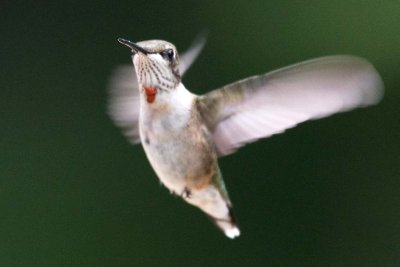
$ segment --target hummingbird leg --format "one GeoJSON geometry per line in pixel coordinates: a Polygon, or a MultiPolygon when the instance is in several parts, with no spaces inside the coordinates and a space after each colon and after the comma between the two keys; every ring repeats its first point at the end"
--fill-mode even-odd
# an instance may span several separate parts
{"type": "Polygon", "coordinates": [[[150,143],[150,141],[147,135],[145,137],[145,142],[148,146],[150,143]]]}
{"type": "Polygon", "coordinates": [[[170,189],[163,184],[162,181],[159,181],[161,186],[163,186],[168,190],[170,194],[175,196],[179,196],[174,190],[170,189]]]}
{"type": "Polygon", "coordinates": [[[175,196],[179,196],[175,191],[171,190],[169,190],[170,194],[175,196]]]}
{"type": "Polygon", "coordinates": [[[190,191],[188,187],[185,187],[181,194],[181,197],[184,198],[190,198],[192,196],[192,192],[190,191]]]}

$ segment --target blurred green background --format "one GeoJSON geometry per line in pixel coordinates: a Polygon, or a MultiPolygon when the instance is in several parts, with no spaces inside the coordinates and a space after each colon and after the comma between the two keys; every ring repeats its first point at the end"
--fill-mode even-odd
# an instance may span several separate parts
{"type": "Polygon", "coordinates": [[[400,266],[400,1],[394,1],[161,1],[142,1],[97,2],[59,1],[1,1],[0,6],[0,123],[0,266],[400,266]],[[221,159],[220,163],[242,230],[242,237],[232,241],[223,236],[201,212],[169,194],[159,183],[140,146],[130,146],[106,115],[107,83],[114,66],[130,63],[130,52],[115,41],[119,36],[133,40],[164,39],[173,42],[182,51],[188,47],[197,34],[208,30],[208,42],[199,59],[184,78],[185,85],[196,93],[203,93],[235,80],[315,57],[333,54],[355,54],[369,59],[381,73],[386,86],[385,99],[377,106],[337,115],[324,120],[308,122],[286,132],[241,149],[238,153],[221,159]]]}

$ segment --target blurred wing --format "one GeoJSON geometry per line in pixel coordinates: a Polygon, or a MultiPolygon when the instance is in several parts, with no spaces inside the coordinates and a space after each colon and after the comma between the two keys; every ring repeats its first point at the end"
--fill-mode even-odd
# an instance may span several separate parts
{"type": "Polygon", "coordinates": [[[117,67],[111,77],[110,81],[109,90],[108,113],[116,125],[121,128],[123,133],[132,144],[140,143],[139,130],[139,126],[138,122],[139,118],[139,108],[140,98],[137,79],[133,65],[123,65],[117,67]]]}
{"type": "MultiPolygon", "coordinates": [[[[123,65],[116,68],[111,77],[110,81],[109,90],[108,113],[116,125],[122,129],[123,133],[132,144],[140,143],[139,129],[138,119],[139,121],[139,108],[140,98],[137,79],[133,65],[123,65]]],[[[191,46],[180,58],[180,72],[182,76],[185,73],[200,53],[205,43],[205,38],[204,35],[197,38],[195,42],[191,46]]]]}
{"type": "Polygon", "coordinates": [[[190,47],[185,53],[180,56],[179,69],[182,76],[189,69],[192,64],[196,59],[204,47],[204,46],[206,42],[206,34],[204,33],[198,36],[193,42],[190,47]]]}
{"type": "Polygon", "coordinates": [[[383,95],[383,83],[379,75],[372,65],[364,59],[352,56],[330,56],[307,61],[268,73],[264,75],[256,76],[236,82],[213,91],[199,98],[198,105],[208,126],[212,133],[212,137],[219,155],[228,155],[244,144],[282,132],[304,121],[325,117],[335,113],[347,111],[357,107],[367,106],[377,103],[383,95]]]}

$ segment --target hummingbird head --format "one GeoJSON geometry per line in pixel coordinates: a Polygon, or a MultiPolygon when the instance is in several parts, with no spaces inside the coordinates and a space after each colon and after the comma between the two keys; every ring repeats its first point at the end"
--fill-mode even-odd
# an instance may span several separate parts
{"type": "Polygon", "coordinates": [[[118,41],[122,44],[130,48],[133,54],[132,56],[138,80],[140,84],[146,87],[158,88],[162,90],[171,90],[176,88],[180,84],[181,79],[178,66],[179,60],[177,51],[174,45],[168,42],[161,40],[152,40],[135,43],[118,37],[118,41]]]}

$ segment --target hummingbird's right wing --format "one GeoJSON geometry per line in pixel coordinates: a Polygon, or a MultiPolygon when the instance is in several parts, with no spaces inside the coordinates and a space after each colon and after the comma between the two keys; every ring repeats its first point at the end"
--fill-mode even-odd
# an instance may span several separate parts
{"type": "MultiPolygon", "coordinates": [[[[108,113],[116,125],[122,129],[123,133],[132,144],[140,143],[139,131],[138,127],[140,98],[137,79],[134,67],[131,65],[121,65],[115,69],[111,77],[108,92],[109,92],[108,113]]],[[[204,34],[196,38],[188,50],[181,55],[179,64],[180,72],[182,76],[189,68],[198,56],[203,48],[206,40],[206,39],[204,34]]]]}
{"type": "Polygon", "coordinates": [[[117,67],[111,77],[108,91],[109,95],[108,104],[108,114],[116,125],[122,129],[123,133],[132,144],[140,143],[139,128],[138,122],[139,118],[139,108],[140,98],[137,79],[134,67],[131,65],[122,65],[117,67]]]}
{"type": "Polygon", "coordinates": [[[325,117],[335,113],[347,111],[357,107],[375,104],[381,99],[383,92],[383,83],[379,75],[372,65],[364,59],[352,56],[330,56],[307,61],[268,73],[264,75],[256,76],[239,81],[210,92],[198,98],[198,106],[208,127],[211,132],[213,141],[220,156],[230,154],[243,145],[275,134],[282,133],[286,129],[291,128],[304,121],[325,117]]]}

